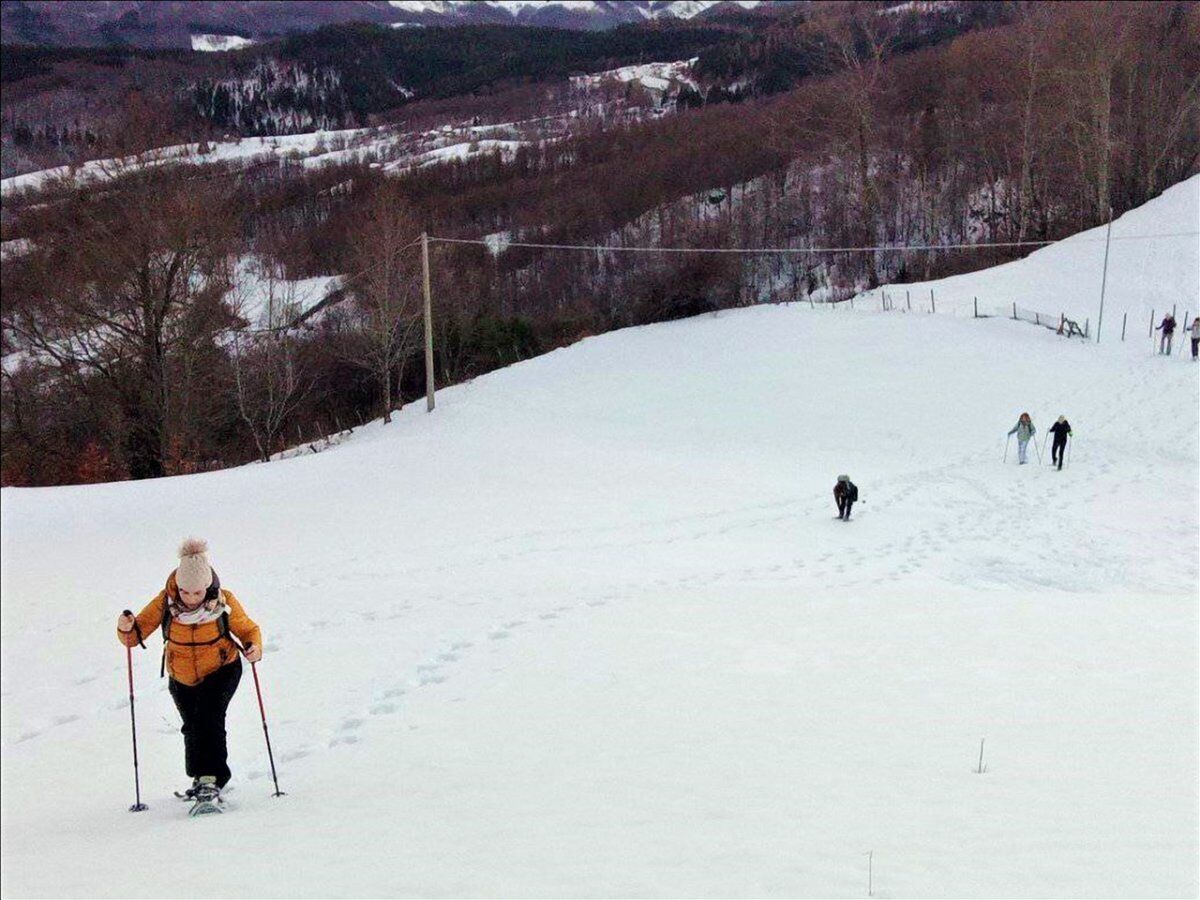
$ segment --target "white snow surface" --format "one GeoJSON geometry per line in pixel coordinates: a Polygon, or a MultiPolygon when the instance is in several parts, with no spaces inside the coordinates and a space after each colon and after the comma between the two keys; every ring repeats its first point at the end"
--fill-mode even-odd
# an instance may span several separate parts
{"type": "Polygon", "coordinates": [[[247,257],[237,261],[235,286],[225,298],[252,330],[275,329],[293,324],[343,285],[345,276],[317,276],[301,279],[289,280],[278,274],[273,278],[268,266],[263,260],[247,257]]]}
{"type": "Polygon", "coordinates": [[[1187,358],[1153,356],[1145,340],[1084,344],[1017,321],[790,306],[761,306],[603,335],[442,391],[432,415],[418,402],[323,453],[214,473],[144,482],[1,492],[0,843],[4,896],[860,896],[866,895],[869,851],[876,897],[1196,896],[1200,439],[1198,370],[1187,358]],[[283,797],[274,799],[249,671],[229,712],[231,763],[236,773],[227,814],[191,821],[169,791],[185,783],[178,718],[158,672],[159,636],[134,653],[141,787],[150,811],[134,814],[125,655],[112,634],[117,612],[146,603],[170,572],[175,545],[187,533],[209,538],[215,567],[263,628],[267,653],[259,668],[283,797]],[[1069,415],[1077,443],[1064,470],[1002,462],[1006,431],[1028,409],[1042,434],[1058,413],[1069,415]],[[835,521],[830,488],[847,471],[863,492],[852,523],[835,521]],[[237,848],[227,864],[198,865],[198,847],[237,848]]]}
{"type": "Polygon", "coordinates": [[[664,91],[675,81],[696,85],[690,71],[699,58],[693,58],[688,60],[637,64],[585,75],[572,76],[570,80],[573,87],[580,88],[594,88],[605,82],[614,80],[626,83],[633,81],[639,81],[649,88],[664,91]]]}
{"type": "Polygon", "coordinates": [[[239,49],[254,44],[254,40],[234,35],[202,34],[192,34],[191,39],[192,50],[202,52],[220,52],[239,49]]]}
{"type": "Polygon", "coordinates": [[[1061,313],[1082,323],[1088,318],[1094,330],[1099,319],[1102,280],[1104,284],[1104,313],[1101,339],[1119,339],[1123,314],[1128,314],[1127,339],[1148,333],[1151,312],[1160,321],[1164,312],[1175,306],[1179,319],[1189,310],[1194,316],[1200,309],[1200,174],[1165,190],[1161,195],[1113,220],[1106,280],[1104,274],[1107,225],[1090,229],[1038,250],[1017,261],[976,272],[932,281],[890,286],[870,293],[876,297],[885,289],[892,298],[910,292],[914,307],[929,309],[929,291],[933,289],[936,312],[972,316],[976,297],[981,314],[1010,314],[1012,304],[1058,317],[1061,313]]]}

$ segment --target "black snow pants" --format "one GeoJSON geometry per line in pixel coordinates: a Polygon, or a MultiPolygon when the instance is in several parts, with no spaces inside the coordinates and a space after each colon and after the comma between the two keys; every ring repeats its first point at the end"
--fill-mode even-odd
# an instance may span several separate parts
{"type": "Polygon", "coordinates": [[[227,750],[225,722],[227,708],[238,686],[242,673],[242,662],[238,659],[232,663],[226,664],[192,687],[170,678],[169,690],[183,721],[182,732],[184,737],[186,774],[193,778],[208,775],[216,776],[218,787],[224,787],[232,775],[227,763],[227,750]]]}
{"type": "Polygon", "coordinates": [[[1056,436],[1052,444],[1052,463],[1056,465],[1061,470],[1065,453],[1066,439],[1064,436],[1061,440],[1056,436]]]}
{"type": "Polygon", "coordinates": [[[847,497],[843,497],[838,499],[839,518],[847,520],[850,518],[850,512],[854,501],[847,497]]]}

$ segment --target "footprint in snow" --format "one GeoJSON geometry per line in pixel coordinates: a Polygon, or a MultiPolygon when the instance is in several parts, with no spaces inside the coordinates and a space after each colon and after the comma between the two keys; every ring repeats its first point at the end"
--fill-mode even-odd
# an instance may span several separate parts
{"type": "Polygon", "coordinates": [[[384,691],[381,696],[385,699],[392,699],[400,697],[405,694],[405,689],[402,687],[393,687],[384,691]]]}
{"type": "Polygon", "coordinates": [[[489,633],[488,638],[491,640],[500,640],[508,638],[511,634],[507,631],[501,630],[496,630],[489,633]]]}
{"type": "Polygon", "coordinates": [[[395,703],[378,703],[369,708],[370,715],[387,715],[395,713],[398,709],[395,703]]]}
{"type": "Polygon", "coordinates": [[[364,720],[360,718],[348,718],[341,723],[340,728],[343,731],[353,731],[358,729],[364,724],[364,720]]]}

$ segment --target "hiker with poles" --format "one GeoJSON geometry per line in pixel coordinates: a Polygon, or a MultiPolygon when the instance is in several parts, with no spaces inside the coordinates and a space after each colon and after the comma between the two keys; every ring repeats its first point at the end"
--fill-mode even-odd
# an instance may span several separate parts
{"type": "Polygon", "coordinates": [[[1027,464],[1027,447],[1030,440],[1036,433],[1036,429],[1028,412],[1022,412],[1015,426],[1007,433],[1010,438],[1015,432],[1018,442],[1018,460],[1020,465],[1027,464]]]}
{"type": "MultiPolygon", "coordinates": [[[[177,796],[195,802],[190,815],[219,812],[220,792],[232,776],[228,766],[225,723],[226,711],[242,676],[241,654],[253,667],[262,657],[261,631],[231,591],[224,589],[210,564],[205,540],[186,539],[179,551],[180,563],[169,575],[165,586],[136,616],[126,609],[117,622],[118,639],[126,646],[129,665],[131,716],[132,721],[133,687],[131,650],[135,645],[145,647],[144,639],[161,627],[164,643],[160,674],[169,673],[168,688],[181,717],[185,751],[185,772],[193,779],[191,787],[177,796]]],[[[137,778],[136,727],[133,723],[135,782],[137,778]]],[[[136,808],[141,807],[139,784],[136,808]]],[[[264,735],[267,721],[263,711],[264,735]]]]}
{"type": "Polygon", "coordinates": [[[1064,416],[1060,415],[1054,425],[1050,427],[1049,432],[1053,436],[1052,445],[1052,465],[1056,465],[1058,470],[1062,470],[1068,438],[1072,433],[1069,423],[1064,416]]]}
{"type": "Polygon", "coordinates": [[[1173,334],[1176,327],[1176,322],[1173,313],[1167,313],[1160,324],[1155,328],[1163,333],[1160,338],[1159,355],[1170,355],[1173,338],[1173,334]]]}
{"type": "Polygon", "coordinates": [[[1184,330],[1191,331],[1191,355],[1194,362],[1200,359],[1200,315],[1193,320],[1192,324],[1184,330]]]}

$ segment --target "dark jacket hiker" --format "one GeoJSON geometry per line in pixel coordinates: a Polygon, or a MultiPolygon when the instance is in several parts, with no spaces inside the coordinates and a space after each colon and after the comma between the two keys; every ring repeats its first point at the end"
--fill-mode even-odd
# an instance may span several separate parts
{"type": "Polygon", "coordinates": [[[1059,416],[1055,424],[1050,427],[1049,431],[1053,437],[1052,442],[1052,463],[1057,465],[1058,469],[1062,468],[1064,453],[1068,438],[1072,433],[1069,423],[1064,416],[1059,416]]]}
{"type": "Polygon", "coordinates": [[[849,475],[839,475],[837,482],[832,490],[838,510],[840,519],[849,521],[852,504],[858,500],[858,489],[850,480],[849,475]]]}

